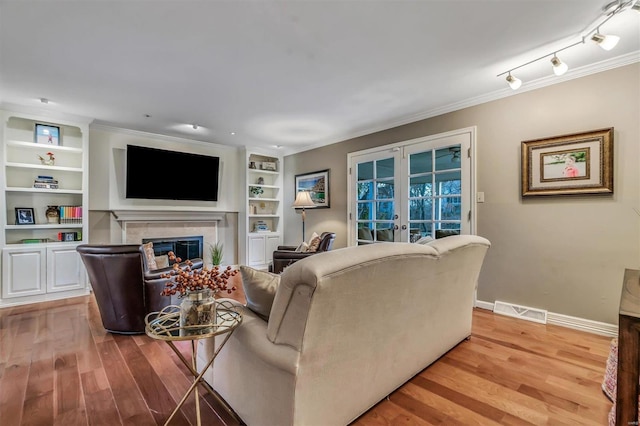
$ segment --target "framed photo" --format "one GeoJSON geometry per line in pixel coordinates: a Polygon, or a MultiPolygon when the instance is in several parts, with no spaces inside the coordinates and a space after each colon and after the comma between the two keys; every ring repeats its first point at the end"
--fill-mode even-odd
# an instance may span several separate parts
{"type": "Polygon", "coordinates": [[[614,128],[608,128],[587,132],[521,142],[521,191],[522,197],[545,195],[574,195],[597,194],[612,194],[614,189],[613,182],[613,150],[614,128]]]}
{"type": "Polygon", "coordinates": [[[60,127],[47,124],[35,123],[35,143],[49,145],[60,145],[60,127]]]}
{"type": "Polygon", "coordinates": [[[16,220],[16,225],[34,225],[35,221],[34,208],[15,208],[16,220]]]}
{"type": "Polygon", "coordinates": [[[277,163],[273,162],[262,162],[261,164],[261,168],[262,170],[271,171],[277,171],[277,163]]]}
{"type": "Polygon", "coordinates": [[[317,208],[330,208],[330,202],[329,169],[324,170],[295,176],[295,195],[301,191],[309,191],[312,200],[317,208]]]}

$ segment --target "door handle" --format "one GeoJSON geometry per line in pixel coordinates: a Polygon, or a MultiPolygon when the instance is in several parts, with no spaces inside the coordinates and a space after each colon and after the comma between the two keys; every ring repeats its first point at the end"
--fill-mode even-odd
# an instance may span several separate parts
{"type": "Polygon", "coordinates": [[[401,229],[404,230],[408,229],[407,228],[407,226],[406,225],[402,225],[401,229]]]}

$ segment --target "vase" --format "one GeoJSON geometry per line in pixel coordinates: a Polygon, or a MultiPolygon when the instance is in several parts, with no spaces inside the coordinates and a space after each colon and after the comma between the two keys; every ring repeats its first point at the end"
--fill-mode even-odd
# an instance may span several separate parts
{"type": "Polygon", "coordinates": [[[213,331],[213,325],[216,320],[216,303],[210,289],[205,289],[194,291],[188,291],[184,297],[180,305],[180,323],[182,335],[207,334],[213,331]]]}
{"type": "Polygon", "coordinates": [[[58,224],[59,222],[59,213],[58,206],[48,206],[47,210],[46,211],[47,222],[50,224],[58,224]]]}

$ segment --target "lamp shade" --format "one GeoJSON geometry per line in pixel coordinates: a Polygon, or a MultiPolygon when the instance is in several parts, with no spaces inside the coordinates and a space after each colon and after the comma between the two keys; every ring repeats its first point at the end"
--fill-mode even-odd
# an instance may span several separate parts
{"type": "Polygon", "coordinates": [[[312,208],[316,207],[311,198],[310,195],[309,191],[302,191],[298,192],[292,208],[312,208]]]}

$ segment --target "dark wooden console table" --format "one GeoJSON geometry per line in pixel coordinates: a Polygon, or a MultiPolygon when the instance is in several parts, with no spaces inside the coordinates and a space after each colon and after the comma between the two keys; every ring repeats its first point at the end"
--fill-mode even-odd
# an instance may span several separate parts
{"type": "Polygon", "coordinates": [[[638,425],[638,406],[640,362],[639,352],[640,344],[640,271],[627,269],[625,272],[620,302],[619,317],[618,348],[617,383],[616,408],[616,424],[620,426],[633,425],[638,425]]]}

